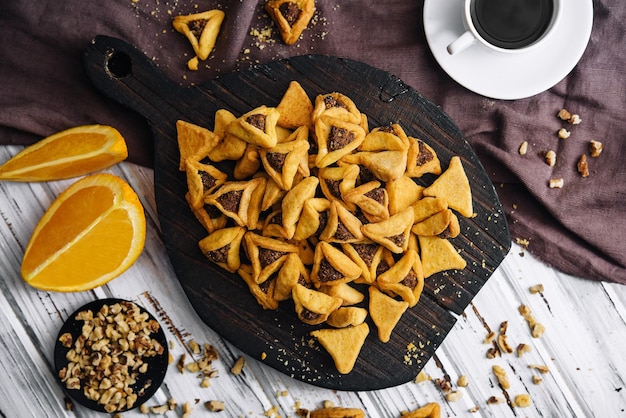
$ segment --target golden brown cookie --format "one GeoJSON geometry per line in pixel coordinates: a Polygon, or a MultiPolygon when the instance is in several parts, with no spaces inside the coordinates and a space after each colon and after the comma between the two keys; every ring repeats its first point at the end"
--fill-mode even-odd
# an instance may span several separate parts
{"type": "Polygon", "coordinates": [[[204,12],[187,15],[176,16],[172,23],[174,28],[180,33],[186,36],[191,44],[196,55],[201,60],[206,60],[214,47],[219,33],[222,22],[225,16],[224,12],[220,10],[210,10],[204,12]]]}
{"type": "Polygon", "coordinates": [[[279,306],[279,302],[274,297],[274,293],[276,285],[276,278],[274,277],[259,284],[254,279],[252,270],[252,266],[242,264],[240,268],[236,271],[243,280],[244,280],[253,296],[259,305],[265,309],[276,310],[279,306]]]}
{"type": "Polygon", "coordinates": [[[330,203],[330,208],[326,227],[324,228],[319,237],[323,241],[339,243],[359,242],[363,240],[363,234],[361,231],[362,224],[360,220],[347,209],[343,204],[338,201],[334,201],[330,203]]]}
{"type": "Polygon", "coordinates": [[[196,161],[202,160],[219,142],[219,136],[210,130],[183,120],[176,121],[177,137],[177,141],[179,152],[179,170],[184,171],[186,166],[186,161],[189,159],[196,161]]]}
{"type": "Polygon", "coordinates": [[[408,138],[402,127],[398,124],[393,124],[375,128],[367,134],[363,142],[359,147],[359,151],[408,151],[410,143],[408,138]]]}
{"type": "Polygon", "coordinates": [[[247,255],[251,262],[253,273],[252,271],[254,281],[258,283],[262,283],[279,270],[286,259],[288,254],[293,253],[298,253],[298,248],[293,244],[269,237],[262,236],[248,230],[244,236],[243,241],[247,255]]]}
{"type": "Polygon", "coordinates": [[[343,197],[346,202],[351,203],[359,207],[370,222],[378,222],[383,220],[389,218],[390,214],[389,209],[389,197],[386,190],[379,181],[370,181],[344,193],[343,197]]]}
{"type": "Polygon", "coordinates": [[[202,206],[194,208],[192,205],[192,201],[189,193],[186,193],[185,197],[192,211],[196,218],[209,234],[217,230],[225,227],[227,223],[227,217],[219,209],[212,205],[208,204],[203,204],[202,206]]]}
{"type": "Polygon", "coordinates": [[[377,282],[380,289],[386,292],[391,292],[391,294],[399,296],[405,301],[409,303],[409,307],[415,306],[418,302],[424,286],[424,277],[420,259],[416,251],[412,250],[408,250],[403,255],[390,269],[377,277],[377,282]]]}
{"type": "Polygon", "coordinates": [[[311,273],[311,279],[315,286],[319,287],[323,285],[332,285],[351,282],[361,275],[361,271],[360,267],[341,251],[330,244],[321,240],[316,246],[314,264],[311,273]]]}
{"type": "Polygon", "coordinates": [[[422,198],[424,187],[419,185],[409,177],[405,175],[396,180],[387,182],[385,185],[389,199],[389,211],[390,215],[396,214],[414,204],[422,198]]]}
{"type": "Polygon", "coordinates": [[[346,374],[350,373],[353,369],[357,359],[369,332],[369,327],[365,321],[358,325],[335,329],[321,329],[313,331],[310,334],[315,337],[331,356],[339,373],[346,374]]]}
{"type": "Polygon", "coordinates": [[[262,148],[271,148],[277,145],[277,138],[276,127],[279,115],[278,111],[274,108],[262,105],[244,114],[226,126],[226,132],[250,144],[256,145],[262,148]]]}
{"type": "Polygon", "coordinates": [[[285,44],[290,45],[294,44],[299,38],[303,31],[305,30],[315,11],[315,4],[314,0],[268,0],[265,5],[265,9],[277,25],[282,39],[285,44]]]}
{"type": "Polygon", "coordinates": [[[420,255],[421,259],[424,276],[426,278],[438,272],[455,269],[459,270],[465,268],[467,263],[448,240],[439,237],[419,236],[420,255]]]}
{"type": "Polygon", "coordinates": [[[309,279],[309,272],[301,260],[298,254],[294,253],[289,253],[277,274],[276,279],[276,285],[274,289],[274,299],[280,302],[288,299],[292,297],[292,291],[294,287],[298,283],[306,287],[313,287],[309,279]]]}
{"type": "Polygon", "coordinates": [[[380,222],[363,225],[362,230],[363,234],[372,241],[377,242],[389,249],[392,253],[400,254],[408,248],[409,236],[413,222],[413,208],[408,208],[380,222]]]}
{"type": "Polygon", "coordinates": [[[365,308],[349,306],[350,307],[339,307],[330,314],[326,321],[327,324],[336,328],[344,328],[350,326],[355,326],[364,322],[369,312],[365,308]]]}
{"type": "Polygon", "coordinates": [[[370,297],[369,304],[369,313],[378,330],[378,336],[380,341],[384,343],[388,342],[393,331],[402,316],[409,306],[409,302],[397,300],[385,294],[374,286],[369,286],[369,293],[370,297]]]}
{"type": "Polygon", "coordinates": [[[472,195],[470,185],[461,161],[457,155],[451,158],[448,168],[428,187],[424,191],[424,196],[439,197],[446,200],[449,208],[453,209],[465,217],[471,217],[473,213],[472,195]]]}
{"type": "Polygon", "coordinates": [[[317,290],[308,288],[298,283],[293,287],[292,294],[296,312],[300,320],[305,323],[311,325],[316,325],[325,322],[329,316],[333,311],[341,306],[341,299],[330,296],[317,290]]]}
{"type": "Polygon", "coordinates": [[[384,247],[378,243],[371,241],[365,241],[367,242],[342,244],[342,248],[345,254],[349,256],[362,270],[361,281],[365,283],[371,283],[376,279],[377,275],[376,270],[383,256],[383,251],[384,247]]]}
{"type": "Polygon", "coordinates": [[[305,125],[308,129],[312,127],[312,121],[313,105],[306,92],[297,81],[291,81],[280,102],[276,107],[280,115],[278,121],[278,125],[290,129],[295,129],[305,125]]]}
{"type": "MultiPolygon", "coordinates": [[[[307,127],[301,127],[298,132],[304,133],[304,135],[295,136],[294,139],[288,142],[280,143],[271,148],[261,148],[259,152],[262,164],[268,175],[284,190],[289,190],[292,188],[296,175],[301,168],[301,164],[305,161],[308,155],[309,144],[306,133],[308,132],[307,127]]],[[[306,171],[308,171],[308,161],[306,164],[306,171]]]]}
{"type": "Polygon", "coordinates": [[[405,174],[407,161],[407,151],[386,151],[370,152],[364,151],[345,155],[341,158],[340,163],[356,164],[364,166],[373,173],[376,179],[386,182],[397,180],[405,174]]]}
{"type": "Polygon", "coordinates": [[[428,173],[437,175],[441,173],[441,167],[440,162],[436,153],[432,147],[421,140],[413,137],[408,137],[409,139],[410,145],[407,158],[407,176],[416,178],[428,173]]]}
{"type": "Polygon", "coordinates": [[[283,199],[281,204],[283,225],[285,229],[288,239],[291,239],[295,233],[297,224],[306,201],[314,197],[316,192],[319,181],[317,177],[312,176],[304,179],[290,190],[283,199]]]}
{"type": "Polygon", "coordinates": [[[204,197],[212,193],[226,182],[228,175],[222,172],[214,166],[210,164],[204,164],[198,161],[191,159],[187,159],[185,165],[186,178],[188,189],[189,197],[188,201],[193,208],[199,208],[204,206],[204,197]]]}
{"type": "Polygon", "coordinates": [[[317,153],[315,163],[316,167],[326,167],[337,162],[338,160],[354,151],[362,142],[365,137],[365,133],[360,125],[342,120],[338,118],[325,115],[321,115],[315,122],[315,135],[317,142],[317,153]]]}
{"type": "Polygon", "coordinates": [[[203,254],[214,263],[230,272],[235,272],[239,268],[241,263],[239,254],[241,241],[245,233],[245,228],[241,227],[233,227],[220,229],[215,231],[205,238],[199,241],[199,246],[203,254]]]}
{"type": "Polygon", "coordinates": [[[303,207],[300,218],[297,223],[296,230],[293,237],[294,240],[304,240],[313,236],[318,236],[326,227],[328,219],[330,207],[330,200],[323,198],[312,198],[305,201],[303,207]]]}

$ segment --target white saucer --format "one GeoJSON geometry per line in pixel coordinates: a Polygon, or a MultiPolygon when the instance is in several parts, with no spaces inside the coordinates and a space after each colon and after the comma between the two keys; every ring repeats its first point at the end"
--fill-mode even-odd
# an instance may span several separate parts
{"type": "Polygon", "coordinates": [[[478,43],[453,56],[447,52],[446,46],[465,31],[462,19],[463,0],[425,0],[423,16],[425,33],[430,48],[439,65],[457,82],[471,91],[490,98],[511,100],[529,97],[549,89],[566,77],[582,57],[590,37],[593,20],[593,9],[592,0],[567,0],[558,27],[544,44],[528,52],[516,54],[499,54],[478,43]]]}

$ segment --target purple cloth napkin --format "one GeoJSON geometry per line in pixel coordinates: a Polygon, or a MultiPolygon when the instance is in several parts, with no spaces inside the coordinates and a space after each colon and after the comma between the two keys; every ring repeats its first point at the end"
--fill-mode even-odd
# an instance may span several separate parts
{"type": "Polygon", "coordinates": [[[626,54],[626,1],[595,0],[593,30],[589,44],[579,64],[565,79],[546,92],[527,99],[508,101],[487,99],[458,85],[440,68],[427,46],[422,21],[423,3],[400,0],[316,1],[316,14],[299,41],[290,47],[282,43],[276,29],[263,9],[264,1],[205,1],[201,5],[178,1],[114,0],[99,2],[41,0],[37,2],[1,2],[0,7],[0,83],[0,144],[28,144],[65,128],[94,122],[118,127],[128,142],[131,161],[148,166],[152,165],[152,147],[149,129],[143,119],[101,96],[87,81],[81,66],[81,53],[97,33],[122,38],[144,51],[167,76],[182,85],[199,84],[227,72],[286,57],[307,54],[326,54],[358,60],[392,73],[446,111],[466,135],[493,180],[507,214],[513,239],[518,240],[535,256],[565,272],[590,279],[626,283],[626,169],[622,159],[626,156],[626,54]],[[186,63],[194,54],[186,38],[171,28],[173,16],[219,8],[227,13],[213,54],[195,71],[188,71],[186,63]],[[602,141],[605,149],[599,158],[588,157],[590,175],[583,179],[575,168],[580,155],[588,154],[589,140],[602,141]],[[567,125],[555,116],[562,107],[582,116],[581,125],[567,125]],[[558,156],[555,167],[547,166],[542,153],[553,148],[558,156]],[[556,176],[564,179],[563,189],[549,189],[548,180],[556,176]],[[556,131],[564,126],[573,133],[567,140],[556,139],[556,131]],[[522,157],[517,150],[524,139],[529,143],[528,153],[522,157]]]}

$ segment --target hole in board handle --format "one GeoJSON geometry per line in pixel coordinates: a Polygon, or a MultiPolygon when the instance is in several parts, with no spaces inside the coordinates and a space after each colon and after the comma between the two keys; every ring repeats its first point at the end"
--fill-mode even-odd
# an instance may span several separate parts
{"type": "Polygon", "coordinates": [[[107,72],[116,78],[122,78],[132,73],[132,62],[131,57],[127,54],[123,52],[115,51],[111,51],[108,55],[106,62],[106,66],[107,72]]]}

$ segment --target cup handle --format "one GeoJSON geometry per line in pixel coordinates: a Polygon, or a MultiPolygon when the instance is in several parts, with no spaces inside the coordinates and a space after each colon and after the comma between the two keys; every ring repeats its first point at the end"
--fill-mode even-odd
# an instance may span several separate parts
{"type": "Polygon", "coordinates": [[[460,36],[455,40],[447,46],[447,50],[450,55],[454,55],[464,50],[475,42],[476,38],[474,36],[470,31],[466,31],[460,36]]]}

